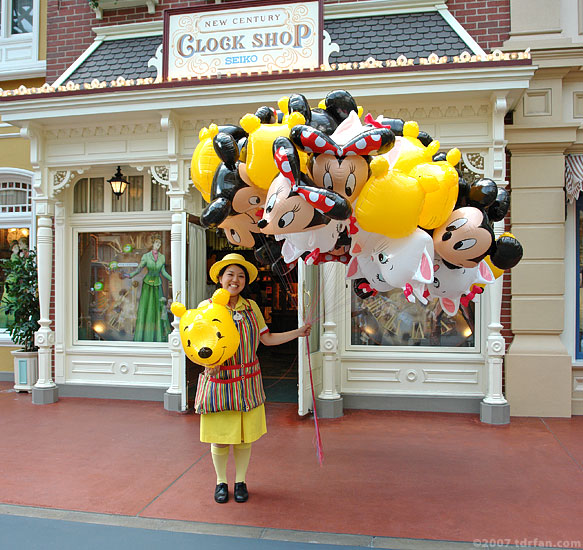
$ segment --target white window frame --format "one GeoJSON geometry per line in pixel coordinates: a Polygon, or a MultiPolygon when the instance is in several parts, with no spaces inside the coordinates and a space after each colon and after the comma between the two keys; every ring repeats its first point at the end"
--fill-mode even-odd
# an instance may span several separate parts
{"type": "MultiPolygon", "coordinates": [[[[61,262],[56,262],[55,269],[63,269],[62,275],[68,280],[72,281],[72,288],[65,291],[65,306],[57,308],[56,315],[63,315],[63,320],[71,319],[64,324],[67,353],[75,353],[81,350],[102,353],[109,351],[116,353],[138,349],[143,350],[146,343],[129,341],[107,341],[79,340],[78,335],[78,322],[79,318],[78,303],[79,280],[78,275],[78,237],[80,233],[95,232],[144,232],[171,231],[171,220],[172,214],[171,210],[151,211],[151,196],[150,173],[146,170],[141,171],[121,166],[125,177],[144,175],[143,203],[144,211],[114,212],[111,209],[112,200],[116,200],[107,181],[115,173],[112,167],[93,169],[78,176],[71,186],[66,210],[71,213],[68,218],[68,227],[63,245],[68,258],[67,266],[62,266],[61,262]],[[74,199],[74,188],[79,180],[104,177],[104,212],[96,213],[73,213],[74,199]],[[67,322],[71,323],[70,327],[66,326],[67,322]]],[[[149,352],[168,355],[168,342],[147,342],[149,352]]],[[[171,256],[165,254],[169,260],[167,266],[171,267],[171,256]]],[[[57,271],[54,276],[59,277],[57,271]]],[[[59,320],[58,325],[63,326],[59,320]]],[[[178,277],[180,274],[172,275],[178,277]]]]}
{"type": "MultiPolygon", "coordinates": [[[[10,213],[2,213],[0,216],[0,228],[5,229],[16,227],[29,229],[29,248],[36,248],[36,228],[34,223],[34,201],[30,212],[10,213]]],[[[23,182],[30,184],[32,190],[32,182],[33,172],[21,169],[8,167],[6,168],[0,168],[0,180],[8,180],[17,179],[23,182]]],[[[8,330],[4,328],[0,328],[0,345],[5,346],[14,346],[10,336],[8,330]]]]}
{"type": "Polygon", "coordinates": [[[483,357],[484,351],[484,339],[482,335],[484,325],[483,310],[481,303],[483,294],[475,303],[475,329],[474,336],[475,342],[474,346],[462,347],[430,346],[372,346],[352,344],[351,339],[351,302],[352,280],[348,280],[344,290],[346,307],[343,318],[344,324],[344,337],[343,356],[347,357],[364,359],[373,357],[377,360],[381,356],[385,359],[395,360],[409,358],[413,355],[422,356],[424,360],[430,361],[430,357],[443,358],[444,355],[473,358],[483,357]]]}
{"type": "Polygon", "coordinates": [[[11,16],[12,0],[0,0],[0,12],[2,24],[0,28],[0,80],[16,79],[22,77],[35,77],[44,76],[46,72],[46,61],[39,60],[40,22],[40,0],[33,0],[33,29],[31,33],[11,34],[11,16]]]}
{"type": "MultiPolygon", "coordinates": [[[[577,308],[579,305],[576,301],[578,280],[577,273],[578,257],[576,231],[577,227],[576,212],[576,203],[570,203],[566,205],[567,214],[565,228],[565,312],[564,330],[561,335],[562,341],[572,359],[572,365],[580,368],[583,367],[583,359],[577,359],[577,339],[576,328],[577,308]]],[[[579,300],[583,299],[582,295],[579,300]]]]}

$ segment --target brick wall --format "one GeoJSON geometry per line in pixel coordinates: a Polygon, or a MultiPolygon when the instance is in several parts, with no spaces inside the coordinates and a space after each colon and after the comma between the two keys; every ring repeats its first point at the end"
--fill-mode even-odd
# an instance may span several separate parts
{"type": "MultiPolygon", "coordinates": [[[[96,27],[150,21],[161,20],[163,11],[168,8],[177,8],[203,4],[215,4],[206,0],[161,0],[154,14],[149,14],[146,7],[139,7],[105,12],[102,20],[97,20],[95,14],[88,4],[88,0],[48,0],[47,21],[47,82],[52,83],[71,65],[94,40],[94,34],[91,29],[96,27]]],[[[510,0],[448,0],[448,6],[451,12],[477,42],[487,51],[500,46],[507,39],[510,28],[510,0]]],[[[337,3],[337,0],[331,0],[330,3],[337,3]]]]}
{"type": "Polygon", "coordinates": [[[508,39],[510,30],[510,0],[446,0],[449,10],[459,22],[479,45],[487,52],[502,46],[503,42],[508,39]]]}

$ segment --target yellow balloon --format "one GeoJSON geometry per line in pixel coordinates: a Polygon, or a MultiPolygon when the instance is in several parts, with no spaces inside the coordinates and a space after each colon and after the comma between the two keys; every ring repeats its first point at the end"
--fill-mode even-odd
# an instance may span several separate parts
{"type": "Polygon", "coordinates": [[[434,140],[426,147],[418,140],[419,130],[418,122],[409,121],[404,124],[403,131],[403,138],[397,138],[396,150],[393,152],[393,156],[398,151],[398,156],[392,168],[408,173],[418,164],[431,162],[433,155],[438,152],[440,145],[438,141],[434,140]]]}
{"type": "Polygon", "coordinates": [[[239,346],[240,336],[230,312],[226,306],[230,298],[229,292],[224,289],[219,289],[213,294],[212,298],[207,304],[195,309],[187,310],[183,304],[174,301],[171,307],[172,314],[180,318],[179,330],[182,345],[186,355],[195,363],[209,367],[221,365],[235,354],[239,346]]]}
{"type": "Polygon", "coordinates": [[[388,161],[383,157],[377,157],[371,161],[371,176],[360,193],[355,210],[355,216],[360,226],[366,231],[385,235],[391,238],[402,238],[412,233],[416,228],[424,205],[426,190],[422,182],[398,170],[389,170],[388,161]]]}
{"type": "MultiPolygon", "coordinates": [[[[273,159],[272,145],[277,137],[289,137],[290,130],[294,125],[305,124],[305,117],[298,112],[294,112],[287,117],[286,123],[278,124],[262,124],[257,116],[247,113],[240,121],[240,125],[249,134],[247,145],[245,168],[247,176],[254,185],[263,189],[268,189],[274,178],[280,173],[273,159]]],[[[306,172],[307,155],[301,151],[300,158],[302,171],[306,172]]]]}
{"type": "Polygon", "coordinates": [[[426,229],[433,229],[443,225],[452,212],[458,198],[458,172],[454,167],[459,161],[459,150],[453,148],[447,155],[447,161],[442,161],[419,164],[411,169],[409,175],[416,178],[421,182],[430,183],[435,186],[435,190],[427,193],[425,199],[425,203],[419,219],[419,226],[426,229]]]}
{"type": "Polygon", "coordinates": [[[221,161],[214,151],[213,143],[213,139],[218,133],[218,125],[212,124],[207,128],[203,128],[199,133],[199,142],[196,147],[191,160],[191,178],[195,186],[201,193],[206,203],[210,202],[210,195],[213,178],[216,171],[221,161]]]}

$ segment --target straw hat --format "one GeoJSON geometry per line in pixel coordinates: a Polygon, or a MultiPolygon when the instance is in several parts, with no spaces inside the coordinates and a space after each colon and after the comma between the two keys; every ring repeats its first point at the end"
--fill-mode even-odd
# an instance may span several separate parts
{"type": "Polygon", "coordinates": [[[245,269],[249,277],[249,283],[253,282],[257,277],[258,271],[256,267],[245,259],[241,254],[235,253],[231,253],[226,255],[223,259],[213,264],[209,270],[209,274],[212,280],[216,283],[218,282],[218,277],[221,270],[225,267],[235,264],[239,265],[245,269]]]}

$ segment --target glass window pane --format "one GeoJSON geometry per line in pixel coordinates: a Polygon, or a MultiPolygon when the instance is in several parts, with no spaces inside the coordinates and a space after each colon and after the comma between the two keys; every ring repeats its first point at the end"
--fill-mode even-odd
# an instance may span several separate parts
{"type": "Polygon", "coordinates": [[[143,211],[143,176],[129,176],[128,178],[129,184],[126,189],[126,191],[128,194],[128,211],[143,211]]]}
{"type": "Polygon", "coordinates": [[[33,30],[33,0],[12,0],[12,24],[11,33],[16,34],[31,33],[33,30]]]}
{"type": "Polygon", "coordinates": [[[112,212],[127,212],[127,201],[128,193],[126,187],[126,191],[121,197],[117,197],[112,191],[111,196],[111,201],[112,199],[111,208],[112,212]]]}
{"type": "Polygon", "coordinates": [[[90,178],[90,212],[104,212],[104,178],[90,178]]]}
{"type": "Polygon", "coordinates": [[[152,178],[151,181],[151,211],[161,211],[169,209],[169,198],[166,192],[166,188],[162,185],[157,182],[152,178]]]}
{"type": "MultiPolygon", "coordinates": [[[[29,245],[29,228],[10,228],[8,229],[0,229],[0,259],[5,260],[10,259],[18,255],[28,255],[29,245]]],[[[0,329],[6,329],[9,322],[13,321],[13,317],[4,310],[9,300],[5,290],[5,283],[6,275],[0,263],[0,329]]]]}
{"type": "Polygon", "coordinates": [[[468,307],[462,306],[455,316],[450,317],[443,312],[437,299],[424,306],[418,302],[410,303],[406,300],[402,289],[394,289],[363,300],[351,290],[351,345],[382,346],[465,347],[473,347],[475,343],[474,333],[475,305],[471,301],[468,307]]]}
{"type": "Polygon", "coordinates": [[[87,213],[88,193],[88,182],[87,178],[83,178],[76,183],[74,190],[74,213],[87,213]]]}
{"type": "Polygon", "coordinates": [[[170,312],[171,296],[170,230],[155,232],[118,232],[80,233],[78,239],[78,340],[158,342],[166,342],[172,329],[170,324],[173,318],[170,312]]]}

